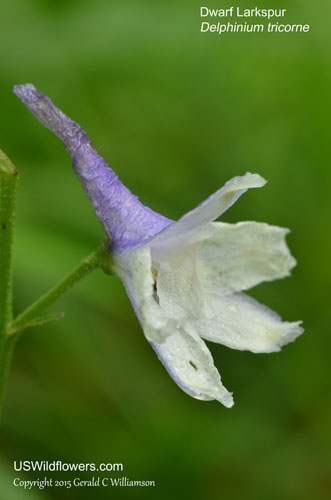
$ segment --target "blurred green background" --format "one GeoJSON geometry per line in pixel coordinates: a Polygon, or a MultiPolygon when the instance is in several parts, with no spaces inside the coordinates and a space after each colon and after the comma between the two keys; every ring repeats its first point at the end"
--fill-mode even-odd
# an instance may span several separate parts
{"type": "MultiPolygon", "coordinates": [[[[35,121],[11,91],[12,84],[31,82],[85,128],[96,147],[121,178],[144,203],[171,218],[177,219],[230,179],[247,171],[257,172],[270,180],[265,188],[249,192],[223,217],[223,221],[256,220],[291,228],[288,243],[298,263],[291,278],[259,286],[250,293],[289,320],[304,319],[305,334],[278,354],[257,355],[209,345],[226,387],[234,392],[235,405],[230,411],[216,402],[205,403],[190,398],[173,383],[146,341],[119,280],[96,271],[52,309],[67,312],[59,323],[28,330],[16,348],[0,430],[0,498],[6,500],[34,499],[151,498],[298,500],[331,498],[330,310],[331,256],[330,218],[331,214],[330,124],[330,24],[331,6],[329,0],[298,0],[259,2],[258,6],[288,8],[287,23],[312,24],[308,34],[200,34],[199,1],[28,0],[1,1],[0,6],[0,146],[20,170],[15,247],[15,312],[20,311],[98,246],[104,234],[71,168],[70,160],[59,141],[35,121]],[[13,460],[61,460],[65,462],[123,462],[127,478],[156,480],[156,488],[74,489],[19,490],[11,485],[13,478],[35,479],[44,473],[14,473],[13,460]]],[[[232,1],[205,2],[209,7],[228,8],[232,1]]],[[[258,2],[247,0],[234,3],[244,7],[254,7],[258,2]]],[[[59,477],[67,479],[78,475],[63,472],[59,477]]],[[[84,480],[92,474],[78,474],[84,480]]]]}

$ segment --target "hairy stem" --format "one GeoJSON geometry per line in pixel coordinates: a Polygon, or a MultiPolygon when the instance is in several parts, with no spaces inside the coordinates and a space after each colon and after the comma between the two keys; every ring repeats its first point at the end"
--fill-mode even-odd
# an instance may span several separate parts
{"type": "Polygon", "coordinates": [[[6,335],[8,324],[11,320],[12,314],[12,249],[13,243],[14,221],[16,194],[16,188],[18,176],[15,168],[5,154],[0,149],[0,351],[6,335]]]}
{"type": "Polygon", "coordinates": [[[18,174],[15,168],[7,156],[0,150],[0,412],[1,410],[6,384],[10,363],[11,356],[15,340],[8,337],[8,327],[12,317],[12,253],[14,229],[14,222],[18,174]]]}
{"type": "Polygon", "coordinates": [[[7,336],[4,341],[0,359],[0,418],[6,389],[8,376],[10,368],[11,360],[14,348],[17,338],[18,337],[13,335],[11,336],[7,336]]]}

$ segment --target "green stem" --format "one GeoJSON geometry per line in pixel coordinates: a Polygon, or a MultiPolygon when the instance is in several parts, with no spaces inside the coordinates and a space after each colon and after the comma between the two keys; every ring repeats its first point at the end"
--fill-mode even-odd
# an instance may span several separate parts
{"type": "Polygon", "coordinates": [[[1,411],[11,357],[15,341],[15,338],[9,340],[8,333],[8,325],[12,318],[12,254],[14,227],[14,222],[18,173],[7,156],[0,150],[0,411],[1,411]]]}
{"type": "Polygon", "coordinates": [[[33,323],[40,315],[44,310],[53,304],[77,283],[83,278],[96,269],[104,266],[105,259],[109,259],[110,255],[108,251],[109,242],[107,240],[102,243],[98,250],[82,260],[80,264],[67,276],[30,306],[15,318],[10,325],[10,329],[9,333],[12,335],[19,331],[20,332],[33,323]]]}
{"type": "Polygon", "coordinates": [[[3,343],[3,349],[1,353],[0,366],[0,418],[1,415],[7,382],[8,375],[9,373],[12,355],[17,338],[17,336],[13,335],[7,337],[3,343]]]}
{"type": "Polygon", "coordinates": [[[0,149],[0,354],[2,351],[2,345],[4,342],[7,331],[8,324],[11,320],[12,314],[12,249],[13,243],[14,221],[16,194],[16,189],[18,177],[17,171],[5,154],[0,149]]]}

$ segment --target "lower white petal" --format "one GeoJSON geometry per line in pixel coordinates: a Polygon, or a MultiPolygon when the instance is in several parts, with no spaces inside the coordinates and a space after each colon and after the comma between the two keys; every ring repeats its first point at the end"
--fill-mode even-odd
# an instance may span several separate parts
{"type": "Polygon", "coordinates": [[[300,326],[300,322],[282,322],[281,317],[270,309],[248,296],[242,293],[235,294],[227,296],[220,296],[216,290],[209,290],[208,299],[207,317],[199,320],[193,323],[198,332],[204,339],[222,344],[231,348],[242,350],[248,350],[257,353],[266,353],[279,351],[282,346],[295,340],[304,331],[300,326]]]}
{"type": "Polygon", "coordinates": [[[210,352],[206,345],[198,335],[180,328],[175,330],[161,343],[150,342],[152,346],[159,358],[166,368],[169,374],[178,385],[187,393],[197,399],[204,400],[217,400],[227,407],[231,407],[233,403],[232,395],[225,388],[222,384],[220,376],[215,366],[210,352]]]}
{"type": "MultiPolygon", "coordinates": [[[[179,325],[179,319],[174,317],[167,308],[161,308],[156,297],[154,286],[155,277],[153,276],[151,256],[148,246],[114,256],[114,271],[123,281],[135,311],[144,331],[145,335],[170,375],[183,390],[197,399],[208,400],[217,399],[229,408],[233,405],[232,396],[222,385],[220,376],[214,364],[210,352],[204,342],[194,330],[185,329],[179,325]]],[[[193,266],[188,262],[189,270],[193,266]]]]}

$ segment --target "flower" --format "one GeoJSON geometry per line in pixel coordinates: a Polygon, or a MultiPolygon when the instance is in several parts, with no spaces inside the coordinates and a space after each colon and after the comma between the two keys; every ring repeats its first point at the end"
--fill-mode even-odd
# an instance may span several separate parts
{"type": "Polygon", "coordinates": [[[262,187],[266,181],[257,174],[247,173],[243,176],[233,178],[196,208],[175,222],[166,218],[143,205],[119,180],[113,171],[97,153],[84,131],[53,105],[50,99],[36,90],[32,84],[14,86],[14,92],[38,120],[60,138],[72,158],[74,171],[80,180],[111,243],[110,248],[113,258],[113,270],[122,280],[147,339],[173,379],[188,394],[200,400],[217,400],[230,408],[233,404],[232,395],[223,385],[210,352],[203,339],[222,344],[231,348],[261,353],[279,351],[282,346],[295,340],[303,331],[299,322],[283,322],[277,314],[242,292],[262,282],[286,277],[296,262],[289,252],[285,239],[288,229],[252,221],[230,224],[213,221],[226,211],[247,189],[262,187]]]}

